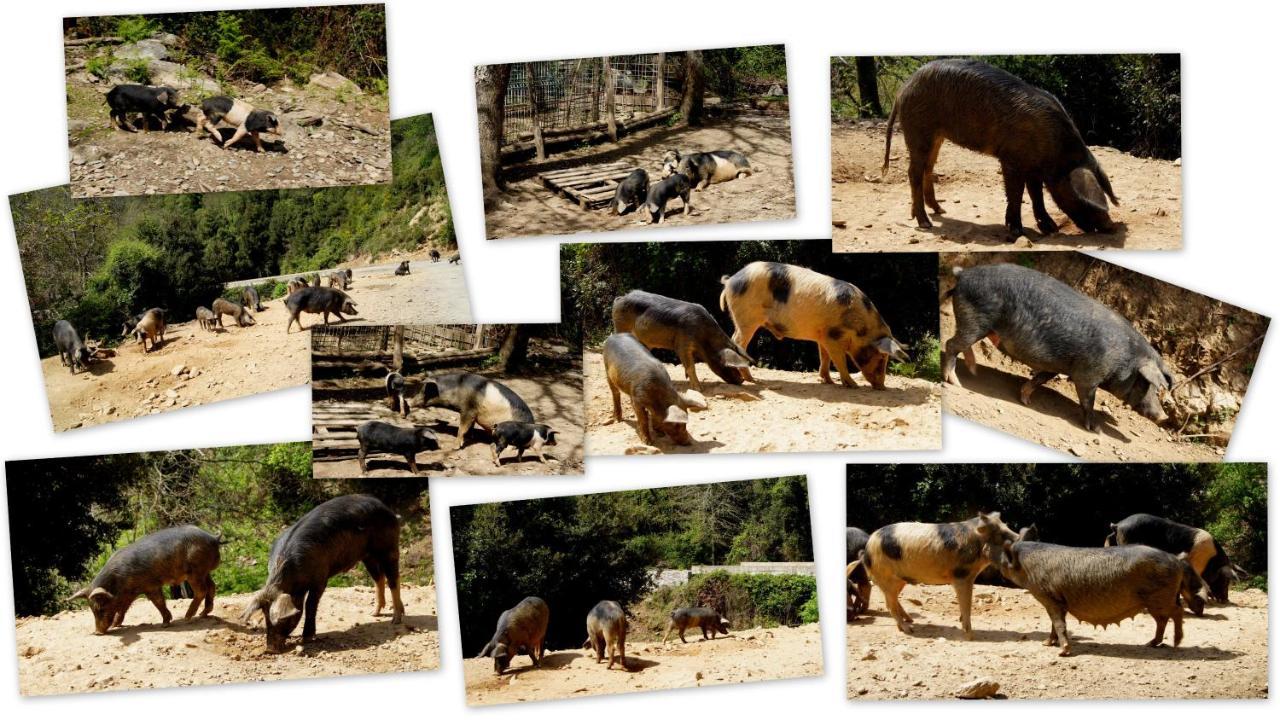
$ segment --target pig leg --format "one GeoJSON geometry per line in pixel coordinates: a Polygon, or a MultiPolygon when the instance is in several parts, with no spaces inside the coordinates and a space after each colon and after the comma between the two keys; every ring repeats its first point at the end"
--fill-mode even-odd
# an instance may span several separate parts
{"type": "Polygon", "coordinates": [[[412,474],[417,475],[419,471],[416,462],[416,455],[412,453],[408,453],[406,457],[410,470],[412,474]]]}
{"type": "Polygon", "coordinates": [[[462,448],[464,444],[464,438],[467,432],[474,426],[476,418],[474,414],[470,413],[465,413],[460,416],[459,427],[457,437],[458,449],[462,448]]]}
{"type": "Polygon", "coordinates": [[[1096,395],[1096,386],[1089,386],[1077,383],[1076,388],[1080,405],[1082,410],[1083,423],[1084,427],[1087,431],[1093,432],[1097,430],[1096,424],[1094,420],[1094,406],[1096,395]]]}
{"type": "Polygon", "coordinates": [[[225,149],[233,146],[247,135],[249,131],[243,126],[238,127],[230,139],[222,144],[225,149]]]}
{"type": "Polygon", "coordinates": [[[831,359],[826,348],[823,344],[818,343],[819,355],[819,374],[821,381],[825,384],[832,384],[832,380],[830,374],[830,369],[831,359]]]}
{"type": "Polygon", "coordinates": [[[207,575],[204,582],[205,587],[204,606],[200,614],[203,617],[207,616],[213,609],[216,587],[211,575],[207,575]]]}
{"type": "Polygon", "coordinates": [[[320,585],[309,590],[304,604],[305,613],[302,637],[305,641],[312,638],[316,635],[316,619],[318,612],[318,605],[325,589],[325,585],[320,585]]]}
{"type": "Polygon", "coordinates": [[[910,160],[908,170],[908,176],[911,192],[911,214],[920,228],[927,229],[933,226],[925,210],[924,197],[925,178],[929,171],[929,156],[931,152],[933,142],[933,138],[912,137],[906,137],[910,160]]]}
{"type": "Polygon", "coordinates": [[[702,392],[702,388],[696,374],[696,364],[693,350],[691,346],[686,345],[681,354],[680,358],[683,366],[686,373],[686,377],[691,387],[698,392],[702,392]]]}
{"type": "Polygon", "coordinates": [[[972,600],[973,584],[972,580],[966,579],[955,581],[953,584],[960,610],[960,618],[962,629],[967,640],[973,640],[973,635],[971,625],[971,604],[972,600]]]}
{"type": "Polygon", "coordinates": [[[693,215],[696,208],[694,208],[691,202],[690,192],[687,192],[681,195],[683,202],[683,214],[688,215],[693,215]]]}
{"type": "Polygon", "coordinates": [[[1042,601],[1050,617],[1052,627],[1049,638],[1044,643],[1049,646],[1061,644],[1060,656],[1071,656],[1071,648],[1066,626],[1066,608],[1056,603],[1046,603],[1042,601]]]}
{"type": "Polygon", "coordinates": [[[633,409],[637,418],[637,431],[643,443],[647,445],[655,445],[653,437],[649,414],[642,405],[632,398],[633,409]]]}
{"type": "Polygon", "coordinates": [[[501,467],[500,458],[500,451],[497,442],[491,445],[491,449],[493,461],[495,467],[501,467]]]}
{"type": "Polygon", "coordinates": [[[380,615],[386,604],[385,599],[386,577],[376,560],[371,557],[367,557],[364,561],[365,568],[374,580],[376,588],[376,605],[374,615],[375,617],[380,615]]]}
{"type": "MultiPolygon", "coordinates": [[[[252,137],[254,141],[256,148],[256,152],[260,153],[264,151],[262,142],[261,141],[259,132],[252,132],[252,137]]],[[[346,288],[344,282],[344,291],[346,288]]]]}
{"type": "Polygon", "coordinates": [[[826,353],[829,357],[830,361],[834,364],[844,386],[852,388],[857,387],[848,370],[846,359],[846,353],[843,345],[834,343],[828,346],[820,345],[820,347],[824,347],[826,353]]]}
{"type": "Polygon", "coordinates": [[[358,454],[358,461],[361,471],[362,476],[367,473],[366,460],[367,451],[363,444],[359,447],[358,454]]]}
{"type": "Polygon", "coordinates": [[[1159,647],[1163,645],[1163,639],[1166,627],[1169,619],[1166,615],[1153,613],[1153,617],[1156,622],[1156,627],[1155,636],[1146,645],[1149,647],[1159,647]]]}
{"type": "Polygon", "coordinates": [[[621,420],[621,406],[620,391],[610,378],[608,384],[612,397],[612,419],[607,424],[618,422],[621,420]]]}
{"type": "Polygon", "coordinates": [[[898,596],[907,583],[896,577],[890,577],[879,583],[885,597],[886,605],[899,630],[906,634],[912,634],[912,620],[902,606],[898,596]]]}
{"type": "Polygon", "coordinates": [[[1025,234],[1021,218],[1021,208],[1022,198],[1026,184],[1025,177],[1019,172],[1003,162],[1001,166],[1006,197],[1005,225],[1008,232],[1007,238],[1011,243],[1025,234]]]}
{"type": "Polygon", "coordinates": [[[193,598],[184,616],[184,620],[191,620],[194,616],[198,608],[203,601],[206,590],[203,581],[192,581],[193,598]]]}
{"type": "Polygon", "coordinates": [[[929,154],[923,179],[924,200],[927,206],[936,214],[946,214],[936,198],[935,191],[936,176],[934,170],[942,143],[944,139],[940,136],[935,138],[929,154]]]}
{"type": "Polygon", "coordinates": [[[1043,235],[1051,235],[1058,231],[1058,225],[1049,215],[1045,206],[1043,194],[1043,184],[1038,178],[1027,181],[1027,190],[1030,197],[1034,217],[1038,228],[1043,235]]]}
{"type": "Polygon", "coordinates": [[[959,384],[955,371],[957,356],[964,353],[967,367],[976,368],[976,357],[971,367],[969,360],[972,356],[972,346],[980,340],[985,334],[974,329],[968,328],[958,322],[957,334],[946,341],[942,358],[942,367],[944,380],[952,385],[959,384]]]}
{"type": "Polygon", "coordinates": [[[1179,647],[1183,637],[1183,630],[1182,626],[1183,616],[1182,608],[1175,602],[1172,614],[1172,618],[1174,626],[1174,647],[1179,647]]]}
{"type": "Polygon", "coordinates": [[[172,620],[172,615],[167,606],[162,592],[158,589],[148,591],[146,595],[150,601],[154,604],[162,616],[162,626],[169,626],[172,620]]]}
{"type": "Polygon", "coordinates": [[[1037,373],[1023,384],[1020,390],[1020,399],[1023,405],[1029,405],[1031,394],[1040,386],[1056,377],[1057,373],[1042,371],[1037,373]]]}

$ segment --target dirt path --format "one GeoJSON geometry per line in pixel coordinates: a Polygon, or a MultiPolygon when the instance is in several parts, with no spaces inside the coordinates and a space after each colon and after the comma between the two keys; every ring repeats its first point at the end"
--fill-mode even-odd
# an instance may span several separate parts
{"type": "MultiPolygon", "coordinates": [[[[386,98],[328,90],[314,86],[265,88],[261,86],[237,88],[238,96],[260,109],[275,111],[280,119],[280,135],[263,135],[264,153],[255,152],[250,138],[227,150],[214,144],[207,133],[193,132],[198,107],[188,112],[188,121],[174,124],[171,131],[127,132],[112,125],[104,96],[112,84],[91,82],[83,70],[67,77],[67,90],[71,154],[70,177],[73,197],[211,192],[346,185],[385,184],[391,182],[391,141],[389,113],[386,98]],[[312,122],[319,117],[319,125],[303,127],[299,122],[312,122]]],[[[233,129],[223,127],[224,138],[229,138],[233,129]]]]}
{"type": "MultiPolygon", "coordinates": [[[[1018,398],[1020,386],[1032,375],[1031,369],[1001,353],[986,338],[974,346],[978,364],[977,376],[968,374],[962,358],[957,363],[958,385],[944,384],[943,405],[948,412],[978,423],[1087,460],[1103,461],[1172,462],[1221,461],[1226,449],[1175,439],[1171,433],[1138,414],[1109,392],[1099,390],[1095,409],[1103,424],[1100,432],[1091,433],[1084,429],[1074,387],[1065,377],[1060,377],[1035,390],[1029,406],[1022,405],[1018,398]]],[[[941,336],[944,342],[955,333],[955,320],[951,302],[941,307],[941,336]]]]}
{"type": "MultiPolygon", "coordinates": [[[[554,155],[557,169],[619,161],[648,170],[652,182],[659,178],[662,156],[669,149],[676,148],[684,152],[730,149],[745,153],[756,174],[695,191],[691,197],[696,213],[689,216],[681,214],[679,199],[667,206],[668,215],[661,227],[677,227],[685,225],[787,219],[795,216],[795,194],[789,119],[785,117],[745,115],[695,129],[652,128],[620,140],[616,148],[604,150],[598,146],[554,155]]],[[[644,221],[635,213],[619,216],[610,208],[583,211],[577,204],[547,189],[534,177],[509,183],[509,192],[503,196],[496,209],[486,213],[487,238],[495,239],[594,232],[640,227],[644,221]]]]}
{"type": "MultiPolygon", "coordinates": [[[[709,408],[691,415],[688,427],[695,442],[689,446],[677,446],[659,437],[661,453],[833,452],[855,450],[920,450],[941,448],[941,389],[932,382],[889,375],[886,391],[876,391],[863,381],[853,390],[838,384],[823,384],[814,372],[793,372],[754,367],[751,374],[764,385],[749,383],[736,387],[719,381],[705,365],[698,366],[709,408]]],[[[623,422],[612,423],[612,403],[600,352],[586,352],[588,441],[590,455],[615,455],[654,452],[643,445],[635,429],[635,416],[629,398],[622,398],[623,422]]],[[[666,366],[679,392],[688,389],[682,366],[666,366]]]]}
{"type": "Polygon", "coordinates": [[[1138,158],[1105,146],[1091,148],[1110,179],[1122,205],[1110,209],[1118,230],[1108,234],[1081,233],[1046,195],[1046,207],[1061,229],[1051,237],[1042,236],[1036,229],[1029,203],[1024,196],[1022,216],[1029,235],[1012,244],[1005,240],[1004,218],[1005,202],[998,160],[945,143],[936,166],[938,195],[946,215],[930,215],[935,227],[922,231],[910,217],[911,197],[907,176],[908,154],[900,132],[896,129],[888,172],[882,181],[880,175],[884,154],[885,126],[883,122],[832,126],[832,187],[833,251],[840,252],[895,251],[938,251],[1124,249],[1151,250],[1181,248],[1181,162],[1138,158]]]}
{"type": "MultiPolygon", "coordinates": [[[[442,447],[440,451],[420,453],[416,458],[420,473],[434,477],[449,476],[511,475],[534,476],[583,474],[584,468],[583,391],[581,370],[575,370],[555,375],[532,377],[493,376],[514,391],[529,405],[537,422],[549,424],[556,430],[556,445],[544,448],[545,464],[539,463],[536,454],[526,452],[521,461],[516,462],[514,450],[508,449],[501,456],[502,467],[493,466],[489,433],[478,427],[467,434],[463,448],[459,449],[456,440],[458,413],[440,408],[414,408],[406,422],[387,408],[381,378],[369,381],[370,395],[377,397],[368,404],[384,422],[405,426],[412,425],[429,427],[436,432],[442,447]]],[[[353,478],[361,476],[358,462],[354,455],[336,458],[316,455],[313,459],[313,475],[318,478],[353,478]]],[[[412,475],[402,456],[383,454],[369,457],[366,462],[369,477],[408,477],[412,475]]],[[[313,390],[314,397],[321,398],[333,383],[317,381],[313,390]]],[[[411,380],[412,390],[415,396],[421,389],[411,380]]],[[[316,399],[316,405],[323,404],[326,400],[316,399]]],[[[349,390],[350,382],[343,385],[349,390]]]]}
{"type": "Polygon", "coordinates": [[[495,676],[490,658],[464,659],[464,675],[468,705],[483,705],[727,684],[815,676],[822,674],[821,627],[816,623],[798,627],[743,630],[711,641],[691,640],[687,644],[627,641],[628,671],[606,669],[607,663],[596,663],[594,655],[584,650],[547,651],[540,669],[530,669],[528,657],[517,658],[504,676],[495,676]]]}
{"type": "Polygon", "coordinates": [[[915,636],[900,634],[886,610],[878,588],[873,591],[871,615],[851,622],[846,629],[847,695],[855,700],[950,698],[959,686],[984,676],[1000,683],[999,695],[1012,699],[1161,698],[1264,698],[1268,697],[1267,595],[1258,590],[1232,592],[1233,605],[1210,604],[1203,617],[1187,616],[1184,622],[1185,637],[1180,648],[1172,648],[1172,626],[1166,630],[1166,647],[1150,648],[1143,645],[1154,636],[1154,620],[1147,614],[1103,629],[1068,619],[1068,632],[1073,639],[1073,657],[1058,657],[1058,648],[1044,647],[1049,621],[1043,606],[1022,589],[981,586],[975,588],[972,621],[975,640],[965,642],[959,628],[958,607],[951,587],[909,586],[902,594],[903,605],[915,621],[915,636]]]}
{"type": "Polygon", "coordinates": [[[260,616],[251,627],[240,626],[239,617],[251,595],[218,596],[211,616],[189,622],[181,619],[189,600],[168,602],[176,620],[167,628],[160,625],[158,612],[144,599],[135,602],[125,626],[102,636],[92,634],[93,620],[88,608],[65,612],[51,617],[18,617],[16,633],[20,690],[24,696],[120,690],[431,670],[439,666],[435,587],[401,585],[406,614],[402,625],[392,625],[389,615],[374,618],[375,592],[371,587],[328,588],[321,601],[316,638],[304,646],[295,633],[286,653],[269,655],[260,616]]]}
{"type": "MultiPolygon", "coordinates": [[[[90,371],[72,375],[55,356],[40,361],[55,431],[62,431],[215,402],[305,384],[309,381],[309,333],[285,330],[289,317],[281,299],[264,302],[264,311],[254,314],[257,324],[240,329],[228,316],[223,331],[203,331],[194,321],[170,325],[159,348],[145,354],[132,340],[121,345],[116,356],[90,366],[90,371]],[[179,365],[184,372],[173,374],[179,365]]],[[[377,323],[470,322],[470,308],[461,267],[444,262],[414,261],[408,277],[394,277],[394,265],[355,269],[351,293],[360,314],[352,323],[377,323]]],[[[307,328],[320,321],[319,315],[301,315],[307,328]]]]}

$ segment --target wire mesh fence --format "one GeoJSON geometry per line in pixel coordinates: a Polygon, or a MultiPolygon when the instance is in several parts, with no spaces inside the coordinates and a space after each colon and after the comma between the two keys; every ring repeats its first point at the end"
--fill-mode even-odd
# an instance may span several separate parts
{"type": "Polygon", "coordinates": [[[622,122],[677,106],[681,103],[685,62],[683,53],[653,53],[609,57],[607,73],[604,58],[584,58],[512,64],[505,100],[503,145],[533,139],[536,118],[543,132],[561,132],[588,127],[607,120],[607,98],[610,82],[613,90],[615,120],[622,122]]]}
{"type": "MultiPolygon", "coordinates": [[[[495,347],[498,342],[498,326],[488,325],[403,325],[404,352],[417,356],[439,354],[451,351],[467,351],[495,347]]],[[[322,355],[389,353],[394,349],[395,326],[362,325],[358,326],[321,325],[312,329],[312,353],[322,355]]]]}

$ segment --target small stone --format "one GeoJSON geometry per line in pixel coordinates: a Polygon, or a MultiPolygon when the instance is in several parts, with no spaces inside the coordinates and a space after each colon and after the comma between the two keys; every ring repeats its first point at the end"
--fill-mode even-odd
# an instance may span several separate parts
{"type": "Polygon", "coordinates": [[[175,376],[175,377],[180,375],[187,369],[185,365],[181,364],[177,364],[171,371],[171,375],[175,376]]]}
{"type": "Polygon", "coordinates": [[[955,692],[955,697],[962,699],[980,699],[992,697],[999,691],[1000,684],[991,679],[986,677],[982,677],[961,685],[955,692]]]}

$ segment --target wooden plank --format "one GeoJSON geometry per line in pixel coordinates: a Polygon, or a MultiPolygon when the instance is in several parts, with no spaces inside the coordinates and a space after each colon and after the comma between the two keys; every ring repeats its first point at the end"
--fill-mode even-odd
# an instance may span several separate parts
{"type": "Polygon", "coordinates": [[[620,171],[629,167],[625,162],[615,162],[598,165],[583,166],[579,167],[543,172],[540,177],[551,179],[557,181],[562,181],[584,175],[589,174],[606,171],[620,171]]]}
{"type": "Polygon", "coordinates": [[[633,168],[610,169],[581,175],[565,180],[552,180],[557,184],[563,186],[579,186],[583,184],[588,184],[605,179],[619,179],[624,178],[629,175],[633,168]]]}
{"type": "Polygon", "coordinates": [[[610,64],[610,58],[606,55],[603,59],[603,74],[605,86],[605,119],[610,140],[617,143],[618,131],[615,102],[615,76],[610,64]]]}

